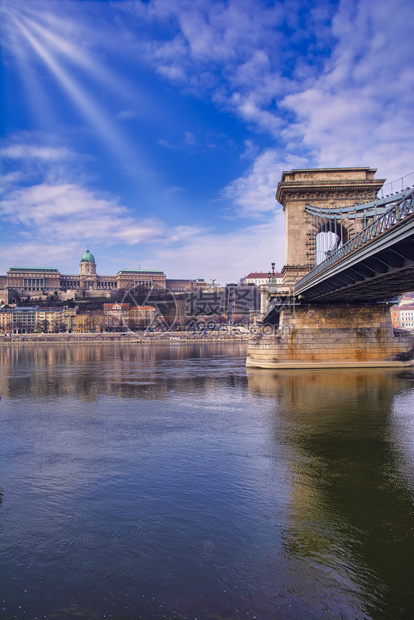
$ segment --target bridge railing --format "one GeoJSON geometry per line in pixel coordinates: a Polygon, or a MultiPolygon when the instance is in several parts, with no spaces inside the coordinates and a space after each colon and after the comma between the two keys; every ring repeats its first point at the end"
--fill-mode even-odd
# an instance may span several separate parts
{"type": "Polygon", "coordinates": [[[414,213],[414,191],[412,188],[409,193],[405,194],[404,198],[395,204],[382,215],[375,219],[360,232],[334,252],[325,260],[315,267],[295,284],[295,290],[304,285],[317,275],[324,271],[345,257],[372,240],[405,218],[414,213]]]}

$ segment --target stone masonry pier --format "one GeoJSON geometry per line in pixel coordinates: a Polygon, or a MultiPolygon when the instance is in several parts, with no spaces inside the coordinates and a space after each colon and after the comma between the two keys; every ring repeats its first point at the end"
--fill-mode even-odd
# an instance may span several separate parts
{"type": "Polygon", "coordinates": [[[394,330],[392,325],[389,306],[382,304],[373,306],[337,305],[313,305],[296,307],[290,312],[282,311],[279,326],[274,328],[272,334],[270,325],[251,339],[249,344],[246,365],[251,367],[279,369],[287,368],[344,367],[374,367],[411,365],[410,359],[413,354],[414,340],[410,333],[404,330],[394,330]]]}

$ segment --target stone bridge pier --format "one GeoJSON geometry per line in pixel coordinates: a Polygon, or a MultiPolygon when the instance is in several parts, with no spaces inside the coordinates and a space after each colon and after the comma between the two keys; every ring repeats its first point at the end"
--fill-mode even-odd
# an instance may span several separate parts
{"type": "MultiPolygon", "coordinates": [[[[362,367],[397,366],[411,364],[414,343],[411,335],[403,330],[397,332],[393,329],[389,306],[385,303],[364,303],[363,298],[356,303],[320,303],[297,299],[293,295],[293,286],[317,264],[320,235],[327,231],[323,224],[311,218],[305,210],[306,203],[328,209],[360,204],[374,200],[386,179],[374,179],[376,169],[365,167],[358,168],[306,169],[284,172],[277,188],[276,198],[283,207],[285,218],[285,258],[282,270],[283,284],[279,293],[270,297],[268,302],[273,302],[273,310],[267,313],[262,329],[252,337],[249,344],[246,365],[250,367],[269,368],[362,367]]],[[[340,229],[330,230],[331,237],[338,237],[344,242],[362,227],[361,221],[343,218],[340,229]]]]}

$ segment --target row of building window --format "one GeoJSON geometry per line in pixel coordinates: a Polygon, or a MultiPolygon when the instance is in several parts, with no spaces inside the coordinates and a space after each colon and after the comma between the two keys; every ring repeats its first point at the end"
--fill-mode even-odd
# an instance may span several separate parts
{"type": "Polygon", "coordinates": [[[90,313],[77,313],[76,308],[54,308],[20,307],[0,310],[0,332],[6,333],[10,332],[17,333],[31,333],[35,331],[53,332],[66,331],[95,331],[97,327],[99,331],[121,327],[133,327],[138,328],[148,326],[155,320],[156,310],[153,306],[136,306],[130,307],[130,304],[105,304],[103,311],[97,311],[90,313]]]}

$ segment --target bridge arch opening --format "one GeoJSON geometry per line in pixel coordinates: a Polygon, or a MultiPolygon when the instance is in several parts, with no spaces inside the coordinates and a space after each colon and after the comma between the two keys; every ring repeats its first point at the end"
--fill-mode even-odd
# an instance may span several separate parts
{"type": "Polygon", "coordinates": [[[345,243],[349,240],[349,229],[340,222],[332,221],[326,222],[316,229],[315,240],[315,264],[317,265],[324,261],[341,247],[345,243]]]}

